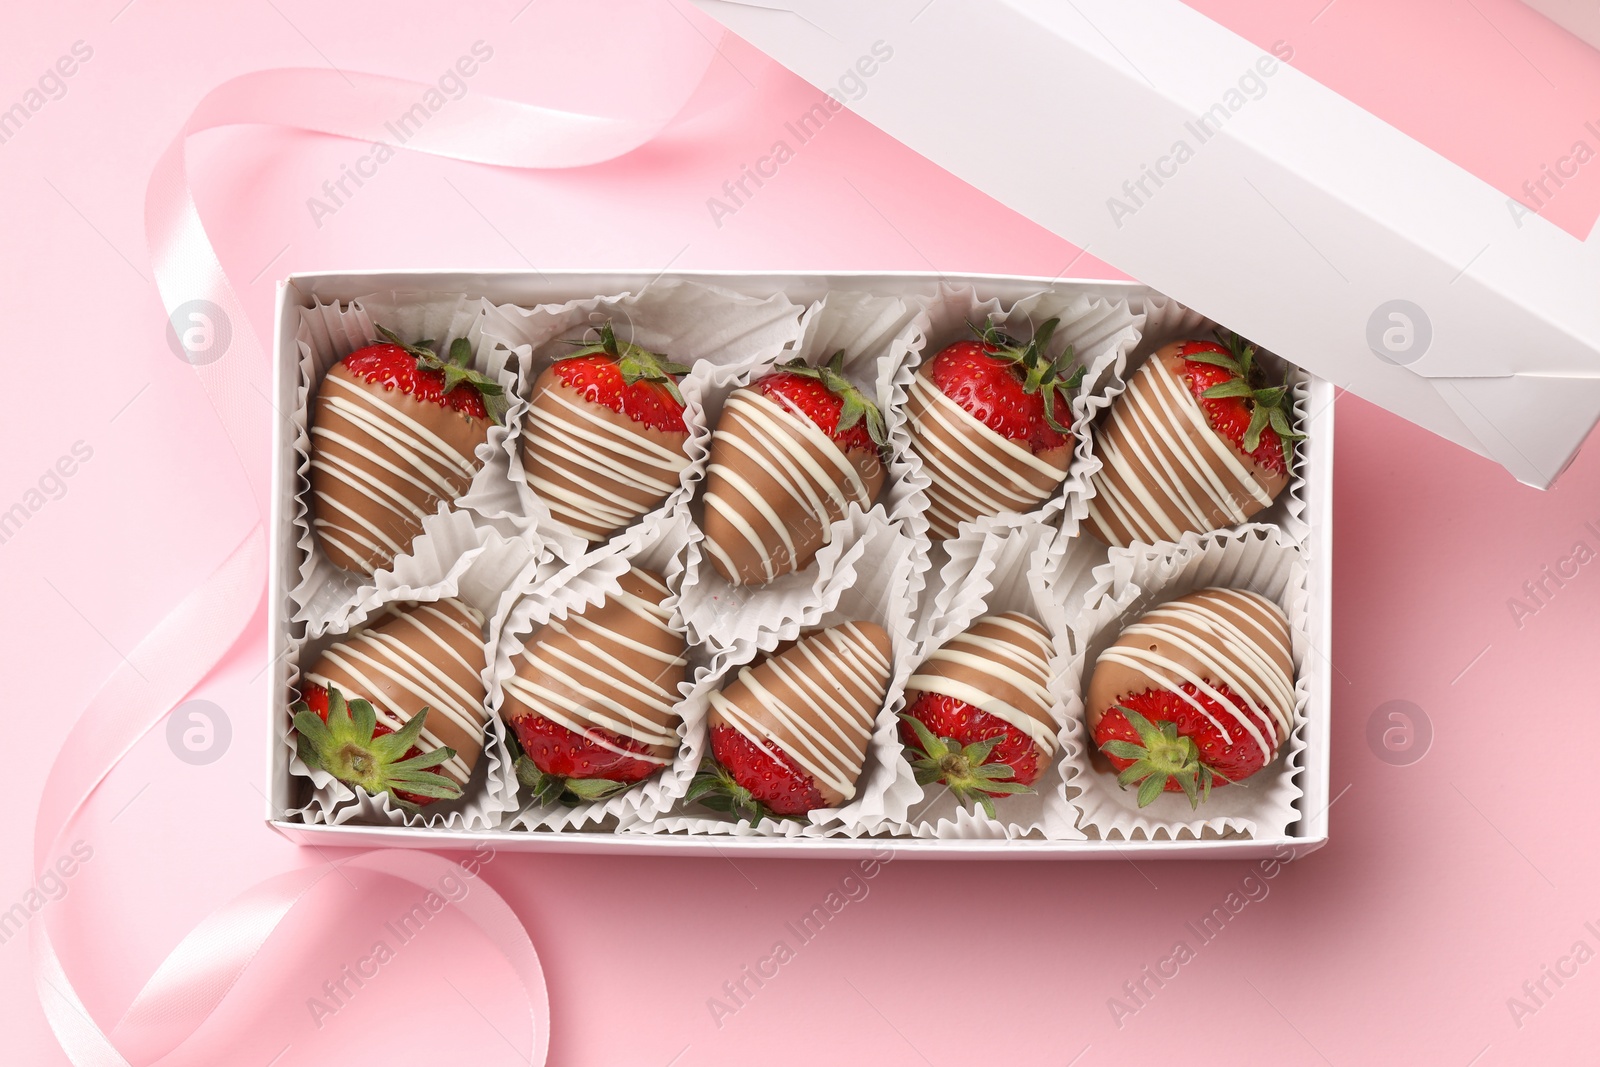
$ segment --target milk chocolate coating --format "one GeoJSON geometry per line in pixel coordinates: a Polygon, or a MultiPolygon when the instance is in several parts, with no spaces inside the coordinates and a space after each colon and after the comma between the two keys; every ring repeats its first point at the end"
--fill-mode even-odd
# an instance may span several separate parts
{"type": "MultiPolygon", "coordinates": [[[[1292,728],[1294,701],[1294,674],[1289,627],[1285,615],[1275,603],[1250,591],[1214,587],[1203,589],[1157,607],[1130,626],[1097,659],[1086,697],[1087,726],[1092,733],[1106,712],[1128,697],[1151,689],[1176,691],[1197,678],[1204,687],[1223,684],[1264,713],[1274,732],[1264,749],[1269,760],[1292,728]]],[[[1236,712],[1222,721],[1230,731],[1251,732],[1236,712]]]]}
{"type": "Polygon", "coordinates": [[[317,393],[311,422],[310,509],[312,524],[329,559],[338,567],[368,575],[385,568],[406,551],[422,528],[422,518],[435,511],[442,500],[452,502],[466,491],[480,465],[475,454],[477,446],[486,442],[491,421],[417,399],[394,388],[371,384],[354,376],[342,362],[330,369],[317,393]]]}
{"type": "Polygon", "coordinates": [[[417,747],[425,752],[442,746],[454,749],[457,757],[436,769],[464,785],[479,757],[487,715],[483,678],[487,655],[482,632],[483,616],[473,608],[454,598],[390,608],[375,624],[352,634],[326,649],[303,675],[307,681],[329,688],[337,688],[347,701],[362,698],[372,703],[380,723],[397,731],[424,706],[429,710],[417,747]]]}
{"type": "Polygon", "coordinates": [[[523,467],[529,486],[551,510],[551,516],[591,542],[602,542],[660,505],[679,484],[680,473],[689,461],[683,450],[689,434],[658,430],[602,405],[585,400],[581,392],[559,380],[551,368],[537,378],[523,432],[523,467]]]}
{"type": "Polygon", "coordinates": [[[634,567],[620,579],[621,590],[601,603],[549,623],[530,635],[515,662],[515,676],[506,682],[502,715],[510,722],[534,714],[596,740],[593,730],[645,744],[650,762],[669,763],[677,747],[679,685],[686,676],[686,639],[670,625],[670,613],[661,605],[671,595],[660,575],[634,567]]]}
{"type": "Polygon", "coordinates": [[[891,667],[890,638],[883,628],[869,621],[855,621],[803,635],[793,646],[753,666],[744,667],[712,700],[709,726],[732,726],[763,748],[770,739],[812,776],[828,807],[835,807],[854,795],[876,714],[885,702],[891,667]]]}
{"type": "Polygon", "coordinates": [[[1289,482],[1286,473],[1269,471],[1209,426],[1203,410],[1181,376],[1185,360],[1179,354],[1184,341],[1162,347],[1141,367],[1095,429],[1095,450],[1105,465],[1094,476],[1086,530],[1110,545],[1125,547],[1133,543],[1175,539],[1187,532],[1204,532],[1244,522],[1270,504],[1289,482]]]}
{"type": "Polygon", "coordinates": [[[850,501],[868,509],[884,485],[885,469],[876,453],[840,448],[804,415],[791,412],[752,387],[744,387],[729,395],[711,443],[703,522],[708,557],[720,575],[734,585],[759,585],[808,566],[831,535],[831,524],[843,517],[850,501]]]}
{"type": "Polygon", "coordinates": [[[922,693],[933,693],[955,698],[997,717],[1031,738],[1046,758],[1055,751],[1058,726],[1050,714],[1049,663],[1053,651],[1050,636],[1040,622],[1016,611],[979,618],[968,629],[952,638],[927,658],[907,682],[907,707],[922,693]]]}
{"type": "Polygon", "coordinates": [[[932,360],[920,367],[910,389],[907,415],[913,448],[932,482],[928,488],[930,533],[936,540],[956,537],[960,523],[986,516],[1030,511],[1053,495],[1065,478],[1072,457],[1072,437],[1061,446],[1034,454],[1024,444],[1006,439],[944,395],[932,379],[932,360]]]}

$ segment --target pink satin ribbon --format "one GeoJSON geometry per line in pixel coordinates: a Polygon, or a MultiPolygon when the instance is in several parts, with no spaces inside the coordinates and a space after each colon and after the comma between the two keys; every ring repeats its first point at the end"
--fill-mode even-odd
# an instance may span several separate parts
{"type": "MultiPolygon", "coordinates": [[[[265,511],[269,490],[270,415],[251,376],[265,384],[267,362],[240,300],[215,255],[189,190],[185,149],[189,135],[227,124],[274,124],[392,145],[388,122],[412,107],[432,86],[380,76],[313,69],[281,69],[244,74],[209,92],[159,160],[146,191],[146,227],[157,285],[169,314],[189,300],[208,299],[229,316],[233,339],[222,359],[194,368],[239,460],[259,512],[265,511]]],[[[47,775],[35,828],[34,864],[42,872],[75,815],[124,755],[205,677],[241,635],[264,596],[267,544],[264,524],[257,524],[221,564],[138,644],[82,713],[47,775]]],[[[68,1058],[80,1067],[125,1067],[152,1062],[179,1047],[214,1012],[276,930],[334,867],[295,870],[260,883],[204,919],[156,970],[109,1036],[91,1017],[58,959],[44,919],[31,926],[35,983],[46,1016],[68,1058]]],[[[478,163],[521,168],[579,167],[622,156],[655,137],[690,98],[711,60],[710,46],[700,61],[687,64],[641,106],[639,118],[593,115],[468,94],[433,115],[402,147],[478,163]]],[[[549,1033],[548,999],[537,955],[514,911],[485,884],[472,881],[473,890],[455,904],[506,957],[524,985],[532,1027],[529,1064],[544,1063],[549,1033]]],[[[341,862],[432,888],[446,875],[471,880],[462,867],[432,853],[395,851],[364,853],[341,862]]]]}

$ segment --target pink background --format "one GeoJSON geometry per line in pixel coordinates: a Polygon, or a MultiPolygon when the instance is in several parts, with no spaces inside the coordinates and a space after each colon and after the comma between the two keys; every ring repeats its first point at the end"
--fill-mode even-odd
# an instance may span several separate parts
{"type": "MultiPolygon", "coordinates": [[[[545,965],[552,1005],[551,1063],[970,1062],[980,1057],[1089,1065],[1178,1053],[1250,1062],[1528,1063],[1590,1047],[1600,991],[1600,963],[1561,964],[1580,940],[1600,950],[1597,862],[1582,812],[1595,699],[1588,672],[1600,630],[1600,564],[1564,563],[1579,544],[1600,549],[1600,456],[1592,445],[1549,494],[1519,487],[1502,470],[1351,397],[1338,406],[1333,784],[1332,844],[1280,874],[1207,945],[1189,930],[1250,873],[1238,863],[973,864],[896,862],[720,1028],[706,1005],[844,877],[846,864],[498,855],[483,874],[523,917],[545,965]],[[1432,750],[1409,767],[1383,763],[1366,742],[1369,716],[1390,700],[1413,701],[1433,724],[1432,750]],[[1183,939],[1197,955],[1119,1028],[1106,1003],[1183,939]],[[1570,575],[1538,611],[1515,618],[1508,603],[1548,565],[1570,575]],[[1570,974],[1530,1000],[1521,986],[1559,965],[1570,974]],[[1514,1019],[1510,996],[1538,1009],[1514,1019]]],[[[327,6],[298,0],[243,5],[107,0],[0,16],[4,109],[81,39],[94,54],[0,151],[11,378],[0,511],[21,499],[79,440],[93,454],[0,550],[15,816],[0,823],[0,911],[27,893],[34,804],[48,763],[78,711],[127,650],[242,536],[252,518],[237,468],[188,368],[170,354],[144,248],[141,198],[154,160],[206,89],[245,69],[318,64],[431,80],[480,37],[496,50],[471,89],[535,102],[603,106],[706,47],[695,27],[656,1],[481,3],[443,17],[434,4],[327,6]]],[[[855,268],[1058,273],[1076,251],[847,114],[836,119],[738,213],[716,227],[705,205],[817,92],[731,38],[686,114],[657,142],[617,162],[573,173],[511,173],[401,153],[335,215],[314,223],[305,201],[365,149],[343,140],[257,127],[206,134],[191,145],[196,195],[220,254],[265,335],[275,279],[293,270],[430,266],[855,268]]],[[[264,618],[196,694],[226,709],[234,738],[220,761],[197,767],[176,760],[158,729],[112,774],[69,836],[93,854],[44,912],[89,1009],[109,1027],[158,962],[209,909],[264,877],[333,855],[292,847],[262,826],[264,618]]],[[[1600,56],[1511,0],[1206,0],[1195,5],[1261,44],[1291,40],[1299,66],[1511,194],[1600,119],[1600,56]]],[[[305,1005],[415,896],[388,885],[332,878],[181,1062],[306,1065],[377,1049],[512,1064],[524,1034],[499,956],[448,911],[319,1029],[305,1005]]],[[[0,944],[8,1062],[63,1063],[32,992],[24,936],[0,944]]],[[[1600,168],[1590,168],[1549,209],[1565,227],[1584,234],[1600,208],[1600,168]]],[[[1072,273],[1115,276],[1085,256],[1072,273]]]]}

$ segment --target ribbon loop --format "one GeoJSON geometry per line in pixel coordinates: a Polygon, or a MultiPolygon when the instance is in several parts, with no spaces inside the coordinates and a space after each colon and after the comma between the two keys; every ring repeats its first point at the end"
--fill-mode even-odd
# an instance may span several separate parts
{"type": "MultiPolygon", "coordinates": [[[[590,115],[468,93],[407,132],[392,125],[436,87],[384,76],[308,69],[263,70],[236,77],[208,93],[161,157],[146,190],[145,219],[156,282],[169,316],[189,301],[207,300],[230,319],[233,343],[223,359],[194,368],[237,456],[260,514],[272,498],[268,477],[269,421],[253,374],[265,379],[264,346],[253,336],[246,311],[213,250],[190,192],[185,157],[188,136],[223,125],[272,124],[409,148],[465,161],[516,168],[578,168],[622,156],[654,138],[686,104],[711,61],[711,45],[702,58],[672,72],[665,87],[638,100],[638,116],[590,115]]],[[[223,563],[152,630],[101,688],[75,724],[47,774],[35,827],[34,866],[40,870],[74,817],[125,754],[203,679],[240,636],[262,599],[268,548],[263,524],[250,530],[223,563]]],[[[67,1057],[79,1067],[123,1067],[152,1061],[178,1048],[212,1014],[291,912],[330,871],[312,868],[277,876],[248,890],[197,925],[153,974],[110,1037],[93,1021],[61,965],[44,920],[31,927],[34,980],[46,1016],[67,1057]]],[[[523,983],[534,1028],[530,1064],[543,1064],[548,1040],[548,1004],[538,958],[524,928],[505,901],[485,885],[458,904],[507,958],[523,983]]],[[[370,852],[343,862],[425,885],[461,867],[425,852],[370,852]]]]}

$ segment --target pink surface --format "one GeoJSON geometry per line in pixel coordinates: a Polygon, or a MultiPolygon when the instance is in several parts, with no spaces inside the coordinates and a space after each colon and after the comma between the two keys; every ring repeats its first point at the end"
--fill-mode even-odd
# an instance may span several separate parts
{"type": "MultiPolygon", "coordinates": [[[[993,865],[891,863],[803,948],[788,927],[842,883],[842,864],[497,856],[482,875],[518,909],[540,951],[552,991],[552,1064],[786,1062],[956,1063],[986,1056],[1089,1065],[1204,1044],[1241,1062],[1531,1062],[1587,1049],[1600,985],[1600,916],[1592,898],[1598,860],[1560,811],[1556,785],[1594,712],[1585,670],[1600,626],[1600,463],[1592,447],[1547,494],[1360,401],[1344,401],[1338,450],[1333,784],[1332,844],[1267,881],[1238,863],[993,865]],[[1411,701],[1433,724],[1432,749],[1405,767],[1380,760],[1367,740],[1369,719],[1390,701],[1411,701]],[[782,939],[797,954],[741,1005],[726,993],[782,939]],[[1205,943],[1190,928],[1235,892],[1248,903],[1205,943]],[[1537,710],[1555,713],[1538,743],[1519,743],[1501,722],[1537,710]],[[1159,989],[1147,978],[1182,940],[1194,953],[1159,989]]],[[[4,282],[14,363],[39,362],[5,421],[0,511],[21,501],[31,517],[0,544],[17,816],[0,826],[0,912],[28,894],[33,797],[74,716],[126,650],[229,550],[251,521],[238,471],[187,367],[169,353],[144,251],[141,202],[154,159],[205,89],[244,69],[320,64],[431,80],[480,38],[496,49],[471,89],[539,102],[576,104],[650,82],[646,53],[667,64],[703,45],[692,27],[653,2],[485,4],[445,18],[423,3],[331,10],[301,1],[233,7],[112,2],[6,16],[0,109],[40,86],[45,103],[0,146],[0,188],[9,204],[4,282]],[[93,53],[68,79],[39,81],[79,40],[93,53]]],[[[221,255],[265,334],[274,279],[292,270],[425,266],[820,267],[1107,275],[1112,273],[853,118],[842,114],[720,227],[705,203],[811,105],[816,91],[731,40],[695,102],[662,140],[618,162],[573,173],[512,173],[400,154],[335,213],[314,220],[306,201],[368,150],[346,141],[253,127],[196,140],[196,194],[221,255]]],[[[88,854],[44,911],[87,1006],[108,1026],[176,941],[215,905],[268,875],[329,857],[289,845],[261,826],[263,618],[198,693],[230,716],[232,745],[211,765],[180,763],[157,730],[111,775],[69,838],[88,854]]],[[[1509,0],[1392,5],[1373,0],[1210,0],[1195,5],[1257,41],[1292,40],[1296,64],[1510,193],[1580,133],[1600,83],[1600,56],[1509,0]]],[[[307,1002],[367,954],[384,920],[409,905],[405,890],[356,876],[328,881],[320,908],[271,949],[182,1063],[319,1064],[375,1048],[510,1064],[522,1035],[499,957],[448,911],[334,1012],[315,1020],[307,1002]]],[[[24,936],[0,943],[9,1062],[64,1063],[33,997],[24,936]]],[[[1588,170],[1551,208],[1582,233],[1600,201],[1588,170]]]]}

